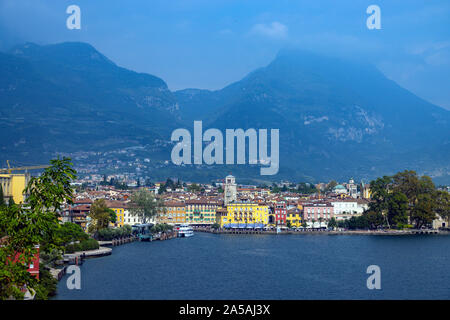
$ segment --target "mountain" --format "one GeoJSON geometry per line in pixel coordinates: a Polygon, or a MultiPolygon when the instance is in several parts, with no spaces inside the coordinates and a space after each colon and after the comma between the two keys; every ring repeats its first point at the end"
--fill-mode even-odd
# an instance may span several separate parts
{"type": "Polygon", "coordinates": [[[256,70],[241,80],[217,91],[182,91],[178,93],[180,118],[188,118],[196,105],[200,113],[209,114],[204,118],[197,118],[213,128],[280,128],[280,175],[320,179],[336,178],[341,179],[351,176],[368,179],[407,168],[429,173],[436,177],[449,175],[450,169],[450,112],[425,101],[388,79],[372,65],[357,61],[350,61],[297,50],[286,50],[279,53],[275,60],[266,67],[256,70]],[[203,111],[209,103],[211,109],[203,111]]]}
{"type": "Polygon", "coordinates": [[[119,67],[87,43],[66,43],[42,46],[29,43],[14,48],[0,56],[0,162],[11,159],[36,163],[45,161],[59,153],[73,153],[77,151],[103,152],[128,147],[143,147],[138,156],[158,161],[147,173],[152,177],[176,176],[196,181],[217,179],[232,171],[238,178],[256,181],[287,179],[309,181],[355,178],[369,180],[375,177],[406,169],[413,169],[430,175],[442,182],[450,182],[450,112],[423,100],[388,79],[375,67],[363,61],[341,59],[298,50],[284,50],[267,66],[254,71],[242,79],[220,90],[187,89],[171,92],[164,81],[156,76],[135,72],[119,67]],[[275,128],[280,129],[280,172],[274,176],[260,176],[256,166],[175,166],[170,163],[170,134],[176,128],[192,128],[193,120],[202,120],[204,129],[211,128],[227,129],[242,128],[268,129],[275,128]]]}
{"type": "Polygon", "coordinates": [[[71,152],[79,150],[101,150],[134,144],[151,143],[156,139],[163,139],[170,132],[165,123],[176,122],[172,112],[176,105],[176,100],[164,81],[159,78],[148,74],[138,73],[119,67],[86,43],[65,43],[53,45],[39,46],[31,43],[16,47],[6,53],[0,53],[0,117],[1,121],[0,132],[3,142],[0,147],[2,151],[2,161],[7,157],[23,159],[48,158],[55,152],[71,152]]]}

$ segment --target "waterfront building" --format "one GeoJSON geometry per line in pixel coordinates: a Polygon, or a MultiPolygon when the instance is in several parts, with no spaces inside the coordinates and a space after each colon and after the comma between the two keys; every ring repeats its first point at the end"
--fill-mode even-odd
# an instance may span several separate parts
{"type": "Polygon", "coordinates": [[[262,204],[250,202],[234,202],[227,205],[226,208],[226,215],[220,211],[220,215],[218,216],[217,223],[219,223],[221,228],[262,228],[269,223],[269,206],[266,204],[262,204]]]}
{"type": "Polygon", "coordinates": [[[91,199],[87,198],[78,198],[80,199],[75,199],[73,200],[73,204],[72,204],[74,207],[80,205],[90,205],[88,206],[92,205],[93,201],[91,199]]]}
{"type": "Polygon", "coordinates": [[[219,205],[218,201],[211,200],[207,199],[195,199],[191,200],[187,200],[185,203],[185,222],[189,224],[196,225],[210,225],[215,223],[216,219],[216,210],[219,205]]]}
{"type": "MultiPolygon", "coordinates": [[[[132,214],[133,213],[127,207],[124,211],[123,216],[124,218],[123,225],[129,225],[131,226],[137,224],[141,224],[143,223],[143,219],[140,217],[136,215],[132,214]]],[[[147,219],[147,223],[154,223],[153,219],[147,219]]]]}
{"type": "Polygon", "coordinates": [[[226,205],[237,200],[237,187],[235,181],[235,177],[231,175],[228,175],[225,179],[224,198],[224,204],[226,205]]]}
{"type": "Polygon", "coordinates": [[[328,202],[317,202],[313,203],[305,203],[303,207],[303,218],[305,222],[307,222],[308,226],[315,228],[322,227],[326,227],[327,223],[330,219],[334,217],[334,208],[332,204],[328,202]]]}
{"type": "Polygon", "coordinates": [[[351,218],[353,216],[361,216],[364,211],[368,209],[368,204],[369,202],[365,199],[357,199],[348,198],[344,199],[338,199],[330,201],[334,209],[334,215],[337,220],[343,220],[351,218]]]}
{"type": "Polygon", "coordinates": [[[293,208],[289,210],[288,209],[286,216],[286,224],[290,224],[291,227],[293,227],[297,228],[302,226],[303,220],[303,211],[297,208],[293,208]]]}
{"type": "Polygon", "coordinates": [[[127,208],[127,206],[125,202],[121,201],[107,200],[106,203],[107,207],[114,211],[116,214],[116,222],[114,226],[120,227],[124,227],[125,215],[125,211],[127,208]]]}
{"type": "MultiPolygon", "coordinates": [[[[35,245],[34,247],[36,251],[37,252],[33,253],[33,257],[27,269],[28,272],[37,279],[39,280],[40,254],[40,247],[39,245],[35,245]]],[[[7,257],[7,261],[11,261],[12,260],[15,264],[20,258],[20,252],[15,252],[15,255],[13,259],[11,259],[12,257],[11,256],[7,257]]],[[[5,236],[0,238],[0,249],[8,240],[8,236],[5,236]]]]}
{"type": "Polygon", "coordinates": [[[357,203],[356,199],[337,199],[337,200],[330,201],[334,208],[334,214],[338,215],[343,214],[352,214],[354,215],[358,213],[363,213],[358,211],[357,203]]]}
{"type": "Polygon", "coordinates": [[[182,224],[186,223],[186,208],[185,203],[178,201],[165,201],[165,208],[160,210],[157,217],[156,222],[159,223],[178,224],[182,224]]]}
{"type": "Polygon", "coordinates": [[[275,219],[275,224],[278,225],[285,225],[286,223],[286,215],[287,213],[286,202],[282,201],[283,202],[276,202],[276,203],[273,208],[274,211],[273,211],[275,219]]]}
{"type": "Polygon", "coordinates": [[[17,174],[5,173],[7,174],[0,173],[0,183],[2,187],[5,200],[9,203],[9,199],[13,199],[14,203],[18,204],[20,203],[24,203],[26,196],[23,192],[30,179],[30,175],[26,173],[24,174],[17,174]]]}
{"type": "Polygon", "coordinates": [[[227,220],[228,210],[227,212],[227,207],[218,207],[216,210],[216,224],[220,225],[220,227],[223,227],[224,222],[228,221],[227,220]]]}
{"type": "Polygon", "coordinates": [[[438,215],[436,215],[436,217],[432,222],[432,228],[435,229],[445,228],[449,228],[450,219],[448,218],[444,218],[438,215]]]}
{"type": "Polygon", "coordinates": [[[90,210],[91,205],[85,204],[80,205],[70,206],[67,209],[62,212],[62,222],[70,222],[78,224],[84,231],[87,231],[88,225],[88,217],[90,210]]]}

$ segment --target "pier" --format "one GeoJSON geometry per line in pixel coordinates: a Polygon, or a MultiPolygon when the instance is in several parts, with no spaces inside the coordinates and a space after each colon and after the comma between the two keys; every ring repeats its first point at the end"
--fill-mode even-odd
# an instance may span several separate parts
{"type": "Polygon", "coordinates": [[[130,237],[115,239],[113,239],[109,241],[98,241],[99,245],[102,246],[116,246],[136,241],[137,237],[131,236],[130,237]]]}
{"type": "Polygon", "coordinates": [[[82,264],[82,260],[86,258],[99,257],[109,255],[113,252],[111,248],[103,247],[99,247],[99,249],[93,250],[84,251],[80,251],[70,254],[65,254],[63,255],[63,259],[64,263],[73,264],[79,265],[82,264]]]}

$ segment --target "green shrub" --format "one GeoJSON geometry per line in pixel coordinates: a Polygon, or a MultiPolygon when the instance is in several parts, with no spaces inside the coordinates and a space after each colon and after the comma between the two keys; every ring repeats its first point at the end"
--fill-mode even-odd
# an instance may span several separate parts
{"type": "Polygon", "coordinates": [[[91,238],[86,240],[82,240],[80,243],[76,243],[70,244],[65,247],[65,253],[73,253],[78,251],[82,251],[95,250],[99,248],[99,245],[97,240],[91,238]]]}
{"type": "Polygon", "coordinates": [[[132,233],[132,229],[130,226],[126,225],[123,227],[112,229],[107,228],[99,230],[97,234],[97,238],[100,240],[105,241],[111,241],[111,240],[123,237],[127,237],[131,235],[132,233]]]}
{"type": "Polygon", "coordinates": [[[53,277],[48,269],[41,265],[40,266],[40,271],[38,284],[35,288],[36,294],[35,299],[38,300],[46,300],[50,297],[55,295],[57,290],[57,285],[58,281],[53,277]]]}
{"type": "Polygon", "coordinates": [[[65,253],[73,253],[77,251],[81,251],[81,247],[79,243],[72,243],[74,244],[70,244],[66,245],[65,249],[65,253]]]}
{"type": "Polygon", "coordinates": [[[80,243],[81,251],[94,250],[98,249],[99,247],[98,241],[94,239],[91,238],[91,239],[84,240],[80,243]]]}

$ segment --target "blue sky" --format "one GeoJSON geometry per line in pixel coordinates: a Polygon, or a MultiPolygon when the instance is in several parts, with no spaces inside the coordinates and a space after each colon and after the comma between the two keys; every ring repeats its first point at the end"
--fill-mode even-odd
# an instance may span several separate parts
{"type": "Polygon", "coordinates": [[[450,109],[450,1],[349,0],[278,1],[220,0],[172,0],[168,1],[138,0],[123,1],[113,0],[0,0],[0,50],[6,50],[17,43],[30,42],[44,44],[68,41],[79,41],[88,42],[119,65],[136,71],[150,73],[162,78],[172,90],[187,88],[218,89],[240,79],[252,70],[268,64],[282,48],[292,46],[348,57],[361,57],[374,64],[391,79],[428,101],[450,109]],[[66,25],[66,9],[71,3],[81,7],[81,30],[67,30],[66,25]],[[366,7],[376,3],[381,9],[381,30],[368,30],[366,26],[366,7]]]}

